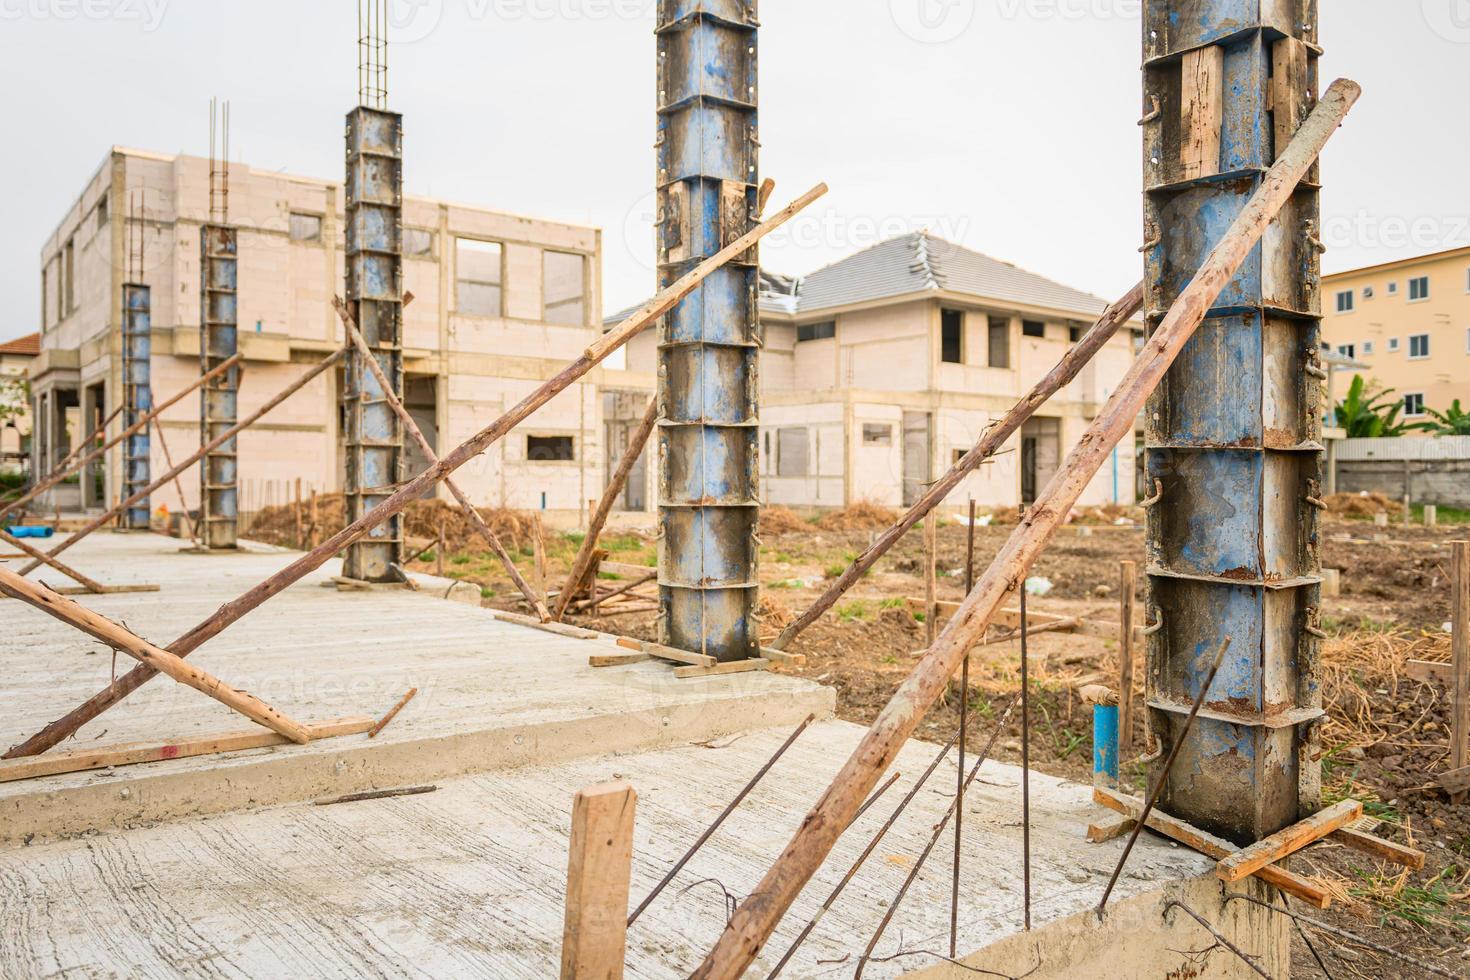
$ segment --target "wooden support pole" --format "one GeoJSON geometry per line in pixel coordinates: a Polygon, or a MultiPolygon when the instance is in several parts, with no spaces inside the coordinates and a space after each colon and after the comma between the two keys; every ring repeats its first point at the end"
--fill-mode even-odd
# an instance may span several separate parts
{"type": "MultiPolygon", "coordinates": [[[[795,214],[827,192],[826,184],[821,184],[691,271],[590,347],[584,354],[485,428],[403,486],[383,502],[280,571],[222,607],[172,644],[170,650],[183,658],[277,594],[320,567],[350,543],[390,519],[447,476],[469,462],[605,359],[696,289],[702,281],[725,264],[749,250],[760,239],[793,218],[795,214]]],[[[7,752],[3,759],[38,754],[52,748],[152,678],[157,671],[142,664],[42,730],[7,752]]]]}
{"type": "Polygon", "coordinates": [[[74,461],[65,469],[60,469],[16,501],[0,509],[0,520],[16,509],[23,507],[38,496],[60,483],[72,474],[90,464],[114,446],[140,431],[150,422],[200,386],[239,364],[242,355],[237,354],[192,382],[173,396],[155,407],[136,422],[85,456],[74,461]]]}
{"type": "MultiPolygon", "coordinates": [[[[188,529],[191,542],[197,542],[197,529],[188,511],[181,480],[176,474],[174,481],[175,489],[179,497],[179,503],[185,525],[188,529]]],[[[174,471],[175,469],[163,430],[161,421],[159,425],[154,431],[165,459],[166,464],[170,471],[174,471]]]]}
{"type": "Polygon", "coordinates": [[[587,534],[574,561],[558,601],[555,617],[559,621],[564,617],[576,586],[582,581],[594,559],[600,534],[618,498],[622,495],[630,475],[645,447],[657,422],[658,403],[656,396],[651,399],[638,428],[631,436],[627,447],[601,499],[590,512],[587,534]]]}
{"type": "Polygon", "coordinates": [[[1104,312],[1086,334],[1030,392],[998,421],[987,428],[973,448],[963,457],[912,506],[897,523],[882,533],[816,601],[784,630],[772,645],[775,649],[787,649],[797,636],[816,621],[848,591],[921,520],[947,497],[967,476],[998,451],[1049,398],[1072,381],[1089,361],[1143,305],[1143,285],[1141,281],[1104,312]]]}
{"type": "Polygon", "coordinates": [[[1353,823],[1362,817],[1363,807],[1360,801],[1348,799],[1326,808],[1307,818],[1255,843],[1219,860],[1216,875],[1226,882],[1236,882],[1268,866],[1353,823]]]}
{"type": "Polygon", "coordinates": [[[90,447],[95,448],[97,439],[105,436],[106,427],[122,412],[125,406],[119,405],[95,428],[79,441],[77,445],[58,465],[58,469],[65,470],[70,470],[76,458],[90,447]]]}
{"type": "MultiPolygon", "coordinates": [[[[376,379],[383,397],[431,466],[439,464],[439,458],[418,425],[395,392],[376,356],[362,335],[349,309],[341,297],[334,297],[333,303],[349,340],[357,348],[361,359],[376,379]]],[[[551,617],[542,600],[520,573],[505,547],[456,482],[446,475],[443,481],[476,531],[492,550],[513,582],[541,621],[546,623],[551,617]]],[[[443,543],[445,530],[441,520],[439,552],[436,559],[439,576],[444,574],[443,543]]]]}
{"type": "Polygon", "coordinates": [[[926,641],[930,646],[934,642],[938,617],[937,594],[937,515],[932,513],[925,521],[923,538],[924,550],[925,626],[926,630],[926,641]]]}
{"type": "Polygon", "coordinates": [[[1119,688],[1119,754],[1130,749],[1133,724],[1134,701],[1133,697],[1135,657],[1133,642],[1134,635],[1135,597],[1137,582],[1137,566],[1135,561],[1121,561],[1120,566],[1120,615],[1119,648],[1120,675],[1119,688]]]}
{"type": "Polygon", "coordinates": [[[184,663],[181,658],[140,638],[125,628],[48,589],[7,570],[0,569],[0,591],[84,632],[112,648],[127,653],[142,664],[202,693],[294,742],[304,744],[312,740],[309,730],[248,693],[236,690],[204,670],[184,663]]]}
{"type": "Polygon", "coordinates": [[[442,517],[438,524],[435,561],[436,565],[436,575],[441,578],[445,576],[446,566],[445,550],[446,546],[446,536],[445,521],[442,517]]]}
{"type": "MultiPolygon", "coordinates": [[[[141,490],[117,504],[113,509],[94,519],[73,535],[47,553],[54,556],[73,546],[112,519],[178,476],[221,445],[234,438],[299,391],[318,376],[333,367],[343,357],[344,351],[338,350],[268,401],[256,411],[202,446],[195,453],[141,490]]],[[[22,569],[21,574],[26,574],[39,564],[34,562],[22,569]]]]}
{"type": "Polygon", "coordinates": [[[317,490],[313,489],[310,502],[311,525],[310,540],[310,546],[313,550],[319,545],[321,528],[320,522],[319,495],[317,490]]]}
{"type": "MultiPolygon", "coordinates": [[[[1451,607],[1453,694],[1451,736],[1451,770],[1458,770],[1470,765],[1470,541],[1456,541],[1451,543],[1451,578],[1452,598],[1451,607]]],[[[1458,800],[1464,794],[1456,794],[1458,800]]]]}
{"type": "Polygon", "coordinates": [[[11,535],[8,530],[0,526],[0,539],[21,551],[24,555],[44,564],[76,581],[92,594],[103,594],[107,591],[106,587],[64,564],[22,540],[11,535]]]}
{"type": "Polygon", "coordinates": [[[1026,573],[1119,441],[1134,432],[1138,415],[1212,305],[1302,180],[1361,92],[1357,83],[1340,79],[1328,89],[1281,159],[1277,162],[1144,345],[1141,354],[949,624],[879,716],[766,875],[731,918],[714,948],[693,975],[697,980],[736,978],[750,965],[798,894],[825,860],[843,830],[929,710],[1007,595],[1022,586],[1026,573]]]}
{"type": "Polygon", "coordinates": [[[294,538],[295,546],[299,549],[304,548],[304,520],[302,490],[302,482],[300,477],[295,477],[293,512],[295,531],[294,538]]]}
{"type": "Polygon", "coordinates": [[[574,799],[569,857],[561,965],[561,980],[615,980],[623,978],[635,815],[637,794],[627,783],[609,783],[579,791],[574,799]]]}

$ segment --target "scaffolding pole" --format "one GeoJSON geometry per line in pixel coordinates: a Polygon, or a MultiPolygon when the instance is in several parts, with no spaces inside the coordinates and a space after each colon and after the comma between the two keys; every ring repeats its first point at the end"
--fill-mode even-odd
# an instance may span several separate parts
{"type": "MultiPolygon", "coordinates": [[[[659,329],[659,376],[660,641],[667,646],[711,656],[725,663],[759,657],[758,588],[758,403],[757,360],[760,332],[757,307],[758,253],[753,249],[718,271],[662,319],[659,329]]],[[[757,112],[757,14],[755,0],[664,0],[658,7],[657,156],[659,286],[665,287],[754,227],[760,211],[757,112]]]]}
{"type": "MultiPolygon", "coordinates": [[[[1322,480],[1319,191],[1319,166],[1311,167],[1269,230],[1225,288],[1149,403],[1146,415],[1146,465],[1150,497],[1147,524],[1148,620],[1159,627],[1147,640],[1149,721],[1163,758],[1181,741],[1178,765],[1150,773],[1151,790],[1162,781],[1161,810],[1242,846],[1260,840],[1319,808],[1318,728],[1321,722],[1319,504],[1322,480]],[[1209,674],[1213,653],[1227,636],[1235,638],[1193,729],[1186,729],[1186,714],[1209,674]]],[[[1250,0],[1146,0],[1144,11],[1144,118],[1146,306],[1152,330],[1258,188],[1317,102],[1317,3],[1279,4],[1250,0]]]]}

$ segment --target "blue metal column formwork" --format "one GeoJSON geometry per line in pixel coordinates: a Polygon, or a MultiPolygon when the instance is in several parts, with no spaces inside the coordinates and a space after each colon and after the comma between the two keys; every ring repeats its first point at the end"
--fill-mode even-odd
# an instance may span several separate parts
{"type": "MultiPolygon", "coordinates": [[[[758,411],[757,356],[760,330],[757,305],[758,255],[755,249],[718,271],[660,321],[659,334],[660,639],[667,645],[712,656],[725,663],[758,657],[758,411]]],[[[658,76],[657,168],[659,286],[665,287],[754,226],[758,212],[757,45],[758,20],[755,0],[659,0],[657,24],[658,76]]]]}
{"type": "MultiPolygon", "coordinates": [[[[151,287],[136,283],[127,283],[122,286],[122,338],[123,428],[129,428],[152,409],[151,374],[151,287]]],[[[128,499],[151,483],[151,422],[123,442],[123,499],[128,499]]],[[[144,497],[122,515],[123,528],[146,530],[150,527],[151,498],[144,497]]]]}
{"type": "MultiPolygon", "coordinates": [[[[238,236],[235,227],[211,223],[201,228],[201,314],[200,369],[205,375],[236,354],[238,347],[237,303],[238,236]]],[[[212,550],[224,550],[237,548],[238,518],[238,461],[237,440],[232,438],[207,454],[201,462],[201,547],[212,550]]],[[[238,422],[239,366],[235,367],[205,384],[201,392],[201,443],[208,443],[238,422]]]]}
{"type": "MultiPolygon", "coordinates": [[[[1232,639],[1223,666],[1167,780],[1159,805],[1168,813],[1243,845],[1265,837],[1320,807],[1320,573],[1318,509],[1322,475],[1320,313],[1319,175],[1315,167],[1225,290],[1148,405],[1146,423],[1148,503],[1148,717],[1163,756],[1179,736],[1185,715],[1226,635],[1232,639]]],[[[1155,326],[1245,204],[1315,103],[1317,89],[1316,0],[1146,0],[1144,7],[1145,254],[1149,326],[1155,326]]]]}
{"type": "MultiPolygon", "coordinates": [[[[403,395],[401,229],[402,187],[402,118],[399,114],[360,105],[347,116],[346,197],[346,301],[364,336],[400,399],[403,395]]],[[[348,523],[354,521],[392,495],[404,474],[403,429],[372,373],[349,342],[344,382],[346,461],[345,488],[348,523]]],[[[343,575],[363,582],[389,582],[397,580],[402,548],[402,517],[397,515],[348,548],[343,575]]]]}

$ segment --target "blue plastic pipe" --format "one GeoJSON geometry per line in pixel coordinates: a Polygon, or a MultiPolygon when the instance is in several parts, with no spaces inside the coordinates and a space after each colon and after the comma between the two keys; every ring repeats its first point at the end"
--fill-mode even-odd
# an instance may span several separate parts
{"type": "Polygon", "coordinates": [[[10,535],[17,538],[51,538],[55,533],[54,528],[47,526],[12,526],[7,529],[10,535]]]}
{"type": "Polygon", "coordinates": [[[1117,705],[1094,704],[1093,713],[1094,743],[1094,786],[1117,788],[1119,775],[1118,759],[1119,755],[1118,718],[1119,710],[1117,705]]]}

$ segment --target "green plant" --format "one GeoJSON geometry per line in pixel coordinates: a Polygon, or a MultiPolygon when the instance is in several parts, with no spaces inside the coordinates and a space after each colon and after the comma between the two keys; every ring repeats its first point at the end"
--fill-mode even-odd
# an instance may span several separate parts
{"type": "Polygon", "coordinates": [[[837,606],[835,612],[840,622],[853,622],[866,620],[872,616],[872,607],[870,603],[864,600],[855,600],[837,606]]]}
{"type": "Polygon", "coordinates": [[[1402,436],[1406,432],[1424,428],[1428,423],[1405,424],[1398,417],[1404,406],[1402,400],[1394,398],[1395,389],[1370,390],[1362,375],[1355,375],[1345,398],[1335,409],[1338,426],[1344,429],[1350,438],[1385,438],[1402,436]]]}
{"type": "Polygon", "coordinates": [[[467,555],[453,555],[450,560],[452,564],[459,566],[467,565],[473,560],[471,556],[467,555]]]}
{"type": "Polygon", "coordinates": [[[481,599],[488,599],[493,598],[495,594],[494,590],[488,587],[481,587],[481,599]]]}
{"type": "Polygon", "coordinates": [[[1426,408],[1426,412],[1433,421],[1422,423],[1420,427],[1427,431],[1440,435],[1454,436],[1459,435],[1470,435],[1470,413],[1463,410],[1459,399],[1455,399],[1449,409],[1442,413],[1436,410],[1426,408]]]}
{"type": "Polygon", "coordinates": [[[908,603],[906,599],[899,597],[891,597],[880,601],[879,606],[884,609],[908,609],[908,603]]]}
{"type": "Polygon", "coordinates": [[[26,377],[12,376],[0,377],[0,426],[25,414],[30,401],[30,386],[26,377]]]}
{"type": "Polygon", "coordinates": [[[846,571],[848,566],[840,564],[827,565],[823,572],[827,578],[834,579],[838,578],[846,571]]]}

